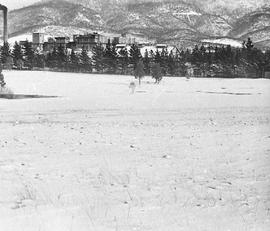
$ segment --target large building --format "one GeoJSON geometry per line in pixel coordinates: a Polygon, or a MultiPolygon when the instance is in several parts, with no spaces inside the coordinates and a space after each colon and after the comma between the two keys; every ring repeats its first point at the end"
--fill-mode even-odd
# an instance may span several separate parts
{"type": "Polygon", "coordinates": [[[137,44],[141,50],[143,55],[146,49],[149,51],[152,50],[155,52],[157,50],[162,51],[162,49],[166,49],[171,50],[171,47],[169,47],[165,44],[153,45],[154,43],[145,39],[135,37],[131,35],[125,34],[101,33],[94,32],[92,33],[73,35],[73,41],[68,37],[62,36],[64,37],[50,37],[46,42],[44,33],[33,33],[32,37],[33,43],[33,48],[41,50],[45,52],[51,52],[55,49],[58,49],[59,47],[66,48],[74,50],[78,52],[83,49],[91,52],[93,48],[98,44],[102,44],[105,48],[109,40],[113,44],[117,45],[117,51],[125,47],[128,49],[133,44],[137,44]]]}

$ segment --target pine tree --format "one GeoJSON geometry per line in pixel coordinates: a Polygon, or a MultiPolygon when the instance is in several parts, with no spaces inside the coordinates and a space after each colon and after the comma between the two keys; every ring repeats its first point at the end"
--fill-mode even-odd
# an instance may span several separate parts
{"type": "Polygon", "coordinates": [[[45,67],[45,55],[39,52],[35,52],[34,56],[34,60],[33,64],[34,62],[34,67],[43,68],[45,67]]]}
{"type": "Polygon", "coordinates": [[[59,46],[57,49],[57,64],[58,68],[66,68],[67,63],[68,61],[68,57],[66,49],[62,46],[59,46]]]}
{"type": "Polygon", "coordinates": [[[1,60],[2,64],[7,64],[7,62],[9,59],[10,56],[11,58],[11,53],[10,46],[8,42],[5,42],[1,48],[1,60]]]}
{"type": "Polygon", "coordinates": [[[168,71],[168,60],[169,56],[168,51],[167,49],[163,49],[161,53],[161,61],[160,66],[162,70],[163,75],[166,75],[168,71]]]}
{"type": "Polygon", "coordinates": [[[115,44],[111,44],[110,40],[109,39],[107,45],[106,43],[106,48],[104,52],[104,62],[105,66],[107,69],[109,73],[115,73],[117,68],[117,54],[115,44]]]}
{"type": "Polygon", "coordinates": [[[200,51],[198,45],[195,45],[195,46],[192,52],[192,59],[191,59],[193,64],[197,65],[199,64],[201,60],[201,56],[200,51]]]}
{"type": "Polygon", "coordinates": [[[240,64],[241,51],[239,48],[235,50],[233,58],[234,60],[235,65],[239,66],[240,64]]]}
{"type": "Polygon", "coordinates": [[[30,69],[34,68],[33,67],[34,57],[34,51],[32,47],[32,44],[28,41],[26,41],[23,46],[24,56],[24,58],[25,66],[29,68],[30,69]]]}
{"type": "Polygon", "coordinates": [[[109,38],[108,41],[106,45],[106,47],[104,51],[104,64],[106,69],[110,72],[111,66],[111,43],[109,38]]]}
{"type": "Polygon", "coordinates": [[[93,66],[98,73],[102,73],[104,70],[104,49],[102,45],[103,44],[96,44],[93,48],[92,52],[93,52],[92,60],[93,62],[93,66]]]}
{"type": "Polygon", "coordinates": [[[134,75],[137,80],[138,77],[139,81],[139,85],[141,84],[141,80],[144,76],[145,75],[144,70],[144,66],[142,60],[140,60],[137,64],[134,71],[134,75]]]}
{"type": "Polygon", "coordinates": [[[129,57],[128,52],[126,48],[122,48],[119,52],[119,65],[121,70],[121,74],[127,74],[129,63],[129,57]]]}
{"type": "Polygon", "coordinates": [[[175,58],[173,53],[172,50],[171,51],[168,57],[168,74],[173,75],[175,74],[176,68],[175,58]]]}
{"type": "Polygon", "coordinates": [[[248,39],[245,45],[246,49],[246,58],[248,62],[252,64],[255,60],[256,62],[256,55],[253,54],[254,52],[253,53],[254,49],[254,45],[251,39],[252,38],[248,38],[248,39]]]}
{"type": "Polygon", "coordinates": [[[154,59],[155,61],[155,63],[157,63],[161,64],[162,60],[161,61],[161,56],[157,48],[154,59]]]}
{"type": "Polygon", "coordinates": [[[241,61],[240,65],[244,67],[246,73],[254,72],[254,69],[256,69],[256,64],[257,58],[255,54],[253,53],[257,51],[255,51],[253,43],[251,39],[249,37],[247,41],[243,41],[242,48],[240,55],[240,61],[241,61]]]}
{"type": "Polygon", "coordinates": [[[221,59],[220,58],[220,51],[216,45],[215,48],[213,61],[215,64],[219,63],[221,59]]]}
{"type": "Polygon", "coordinates": [[[180,76],[185,75],[186,73],[186,63],[190,63],[191,61],[191,54],[188,48],[186,51],[183,51],[183,49],[180,53],[179,51],[175,54],[174,58],[175,68],[174,74],[180,76]]]}
{"type": "Polygon", "coordinates": [[[207,61],[207,56],[206,49],[204,45],[202,45],[199,50],[199,63],[198,65],[200,68],[202,76],[206,76],[206,72],[208,68],[207,61]]]}
{"type": "Polygon", "coordinates": [[[268,66],[270,67],[270,50],[267,50],[265,53],[265,60],[268,66]]]}
{"type": "Polygon", "coordinates": [[[183,58],[184,56],[184,61],[187,62],[191,63],[192,61],[192,55],[190,50],[188,49],[186,49],[185,53],[184,51],[184,55],[183,58]]]}
{"type": "Polygon", "coordinates": [[[231,70],[234,70],[234,66],[235,64],[234,59],[234,55],[232,49],[232,48],[229,44],[226,48],[226,58],[225,62],[231,70]]]}
{"type": "Polygon", "coordinates": [[[146,49],[144,54],[143,61],[145,74],[148,75],[150,74],[150,60],[148,50],[146,49]]]}
{"type": "Polygon", "coordinates": [[[56,68],[58,65],[58,54],[56,48],[54,47],[52,52],[49,53],[46,58],[46,65],[51,68],[56,68]]]}
{"type": "Polygon", "coordinates": [[[12,55],[14,64],[18,67],[17,68],[21,69],[22,67],[23,57],[23,53],[21,45],[19,45],[16,41],[13,47],[12,55]]]}
{"type": "Polygon", "coordinates": [[[149,53],[149,57],[152,62],[155,56],[154,50],[153,52],[152,48],[149,53]]]}
{"type": "Polygon", "coordinates": [[[130,62],[133,66],[135,71],[135,69],[139,61],[141,60],[142,56],[139,48],[136,44],[132,44],[129,52],[130,54],[130,62]]]}
{"type": "Polygon", "coordinates": [[[254,46],[253,42],[252,42],[251,38],[248,38],[247,42],[245,42],[245,47],[249,50],[251,50],[254,46]]]}
{"type": "Polygon", "coordinates": [[[151,75],[151,68],[152,66],[155,62],[155,54],[153,50],[151,49],[148,55],[149,55],[150,65],[149,64],[150,68],[150,72],[149,72],[151,75]]]}
{"type": "Polygon", "coordinates": [[[264,76],[265,68],[267,64],[265,55],[260,49],[254,48],[253,47],[252,54],[253,59],[252,62],[253,66],[256,71],[256,77],[259,78],[263,78],[264,76]]]}
{"type": "Polygon", "coordinates": [[[213,60],[212,54],[212,50],[213,48],[209,45],[207,49],[207,61],[209,68],[212,64],[212,58],[213,60]]]}
{"type": "Polygon", "coordinates": [[[118,58],[119,58],[116,48],[116,44],[113,43],[111,51],[111,66],[113,73],[116,73],[118,66],[118,58]]]}
{"type": "Polygon", "coordinates": [[[220,50],[219,48],[220,60],[223,65],[227,60],[227,53],[225,47],[226,46],[222,46],[220,50]]]}
{"type": "Polygon", "coordinates": [[[81,64],[84,71],[88,72],[92,72],[92,66],[91,59],[88,55],[87,51],[84,49],[83,49],[80,55],[81,64]]]}
{"type": "Polygon", "coordinates": [[[78,55],[77,55],[73,49],[72,49],[69,59],[69,67],[70,67],[72,71],[78,71],[79,69],[80,63],[80,59],[78,55]]]}
{"type": "Polygon", "coordinates": [[[204,63],[204,64],[207,63],[207,58],[206,49],[203,44],[200,48],[200,51],[199,62],[204,63]]]}

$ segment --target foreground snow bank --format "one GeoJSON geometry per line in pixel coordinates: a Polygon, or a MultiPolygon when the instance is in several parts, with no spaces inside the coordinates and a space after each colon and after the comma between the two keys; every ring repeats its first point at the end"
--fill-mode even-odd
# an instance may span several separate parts
{"type": "Polygon", "coordinates": [[[269,80],[245,80],[201,79],[167,78],[159,85],[152,84],[152,80],[146,78],[140,87],[136,87],[135,94],[130,94],[129,84],[133,77],[42,72],[6,72],[6,81],[17,94],[56,95],[60,98],[13,100],[0,99],[0,229],[5,231],[24,230],[64,231],[69,230],[87,231],[92,230],[171,230],[268,230],[270,223],[270,200],[269,196],[270,154],[270,84],[269,80]]]}

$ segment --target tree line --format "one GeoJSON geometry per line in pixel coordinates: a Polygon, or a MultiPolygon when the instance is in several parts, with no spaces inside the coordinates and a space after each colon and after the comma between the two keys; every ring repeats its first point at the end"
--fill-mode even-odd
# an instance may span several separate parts
{"type": "Polygon", "coordinates": [[[27,41],[22,45],[15,43],[12,50],[7,42],[0,48],[1,62],[4,67],[9,69],[14,68],[18,69],[49,68],[56,70],[75,72],[88,72],[118,74],[128,75],[135,74],[137,66],[140,62],[140,67],[143,69],[144,75],[152,75],[159,67],[163,76],[185,76],[189,75],[207,77],[265,77],[265,72],[270,71],[270,50],[265,52],[255,47],[250,38],[243,42],[242,48],[234,48],[230,46],[211,46],[197,45],[192,49],[181,50],[177,49],[169,51],[165,48],[161,50],[146,50],[142,55],[139,46],[135,44],[131,45],[129,51],[127,48],[117,49],[116,44],[112,44],[109,40],[105,47],[101,44],[97,44],[93,47],[90,55],[84,48],[79,53],[74,51],[60,46],[47,53],[43,53],[33,49],[32,44],[27,41]]]}

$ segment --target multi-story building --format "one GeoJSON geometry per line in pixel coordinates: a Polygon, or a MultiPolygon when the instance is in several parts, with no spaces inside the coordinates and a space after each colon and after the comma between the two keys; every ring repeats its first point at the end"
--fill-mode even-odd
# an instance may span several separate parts
{"type": "Polygon", "coordinates": [[[70,38],[68,37],[55,37],[55,42],[56,48],[63,47],[63,48],[67,48],[67,44],[70,42],[70,38]]]}
{"type": "Polygon", "coordinates": [[[70,38],[68,37],[56,37],[54,38],[49,38],[47,42],[43,43],[43,50],[46,52],[51,52],[54,48],[57,49],[60,47],[64,48],[64,49],[68,48],[68,46],[70,42],[70,38]]]}
{"type": "Polygon", "coordinates": [[[108,42],[110,39],[110,42],[115,44],[119,44],[120,38],[120,37],[114,35],[106,34],[101,34],[94,32],[95,33],[91,33],[83,35],[75,35],[73,36],[73,40],[76,45],[76,49],[84,49],[89,51],[90,50],[97,44],[101,44],[105,46],[108,42]]]}
{"type": "Polygon", "coordinates": [[[79,35],[75,35],[73,36],[73,40],[76,45],[76,48],[79,49],[91,50],[97,43],[100,43],[101,39],[101,35],[97,33],[93,33],[91,34],[79,35]]]}

